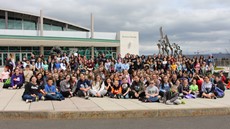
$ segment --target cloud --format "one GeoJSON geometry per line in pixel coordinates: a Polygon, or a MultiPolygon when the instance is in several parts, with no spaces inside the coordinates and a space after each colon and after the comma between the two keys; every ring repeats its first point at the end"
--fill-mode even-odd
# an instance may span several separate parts
{"type": "Polygon", "coordinates": [[[159,31],[159,27],[162,26],[164,31],[168,36],[171,43],[175,42],[179,44],[185,53],[192,54],[197,50],[209,52],[221,52],[230,47],[229,37],[230,31],[230,10],[229,8],[230,4],[229,0],[185,0],[132,0],[113,1],[103,0],[83,0],[85,1],[67,0],[63,1],[57,0],[35,0],[33,1],[29,0],[19,1],[15,0],[7,1],[0,0],[1,2],[0,7],[18,10],[20,11],[31,12],[39,15],[39,10],[44,9],[44,15],[71,22],[86,27],[90,28],[90,13],[93,12],[95,19],[95,31],[108,32],[117,32],[121,30],[128,31],[139,31],[140,37],[140,54],[151,54],[159,52],[156,45],[160,36],[159,31]]]}

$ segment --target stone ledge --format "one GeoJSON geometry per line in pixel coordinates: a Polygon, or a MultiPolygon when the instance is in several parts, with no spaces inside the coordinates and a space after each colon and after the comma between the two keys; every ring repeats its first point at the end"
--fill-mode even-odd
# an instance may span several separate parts
{"type": "Polygon", "coordinates": [[[224,115],[230,115],[230,108],[226,107],[224,108],[215,108],[185,109],[171,109],[151,110],[139,110],[119,111],[64,111],[60,112],[56,111],[38,111],[34,112],[28,111],[4,111],[0,112],[0,120],[17,119],[105,119],[126,118],[146,118],[167,117],[182,117],[189,116],[187,117],[199,116],[203,116],[224,115]]]}

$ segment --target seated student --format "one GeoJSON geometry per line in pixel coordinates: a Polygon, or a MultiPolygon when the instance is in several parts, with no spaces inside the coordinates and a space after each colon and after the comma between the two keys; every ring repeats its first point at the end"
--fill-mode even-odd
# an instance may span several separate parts
{"type": "Polygon", "coordinates": [[[53,79],[52,78],[48,78],[47,83],[45,86],[45,99],[48,100],[59,100],[60,101],[65,99],[62,95],[61,93],[60,95],[60,93],[56,91],[56,87],[57,86],[53,85],[53,79]]]}
{"type": "Polygon", "coordinates": [[[112,89],[113,84],[110,78],[109,78],[105,79],[105,80],[102,84],[102,88],[103,86],[105,91],[106,90],[107,91],[106,95],[110,94],[112,89]]]}
{"type": "Polygon", "coordinates": [[[73,96],[75,96],[77,93],[78,92],[77,85],[78,80],[77,79],[75,76],[72,76],[70,82],[72,89],[73,96]]]}
{"type": "Polygon", "coordinates": [[[144,85],[145,84],[142,84],[138,76],[136,75],[134,78],[134,80],[131,86],[130,97],[131,98],[139,98],[137,99],[142,98],[145,96],[144,85]]]}
{"type": "Polygon", "coordinates": [[[200,94],[202,98],[206,98],[210,99],[214,98],[215,100],[216,97],[214,93],[213,95],[215,87],[213,85],[210,81],[207,75],[206,77],[205,75],[204,79],[204,83],[203,81],[202,88],[200,94]]]}
{"type": "Polygon", "coordinates": [[[42,95],[45,94],[43,90],[41,89],[40,88],[37,83],[36,84],[37,78],[34,76],[32,76],[29,81],[25,86],[25,90],[22,96],[22,99],[25,101],[27,102],[25,103],[32,102],[40,100],[45,100],[44,96],[42,95]]]}
{"type": "Polygon", "coordinates": [[[228,89],[230,89],[230,77],[227,82],[228,82],[227,86],[225,87],[228,89]]]}
{"type": "Polygon", "coordinates": [[[62,80],[60,83],[60,93],[65,97],[72,97],[73,95],[72,91],[71,90],[70,77],[71,79],[70,75],[67,75],[65,80],[62,80]]]}
{"type": "Polygon", "coordinates": [[[111,94],[109,95],[111,98],[115,98],[120,99],[122,94],[122,89],[120,85],[119,86],[119,81],[115,80],[114,82],[114,86],[112,87],[111,94]]]}
{"type": "Polygon", "coordinates": [[[151,79],[149,86],[148,85],[145,91],[145,96],[146,94],[145,99],[141,100],[144,102],[155,102],[159,101],[160,96],[159,95],[159,90],[155,85],[154,81],[152,80],[151,79]]]}
{"type": "Polygon", "coordinates": [[[3,83],[5,83],[7,79],[11,78],[10,77],[10,75],[9,77],[10,73],[7,68],[8,67],[4,67],[4,69],[2,73],[1,74],[1,79],[3,83]]]}
{"type": "Polygon", "coordinates": [[[44,82],[43,75],[42,73],[38,73],[36,74],[37,82],[37,83],[42,90],[44,91],[45,87],[43,86],[45,86],[44,82]]]}
{"type": "Polygon", "coordinates": [[[189,90],[190,92],[188,81],[189,80],[185,78],[184,80],[183,78],[183,82],[182,85],[180,85],[178,89],[179,95],[180,97],[185,98],[189,98],[190,95],[189,90]]]}
{"type": "Polygon", "coordinates": [[[168,77],[166,76],[164,77],[163,78],[161,85],[160,83],[160,88],[159,95],[163,98],[166,92],[168,92],[170,89],[171,85],[168,80],[168,77]]]}
{"type": "Polygon", "coordinates": [[[221,77],[220,76],[216,76],[215,79],[216,84],[215,85],[214,95],[219,98],[220,98],[224,97],[224,93],[225,89],[224,83],[221,81],[221,77]]]}
{"type": "Polygon", "coordinates": [[[194,79],[193,78],[192,83],[189,88],[190,90],[189,89],[189,94],[191,94],[195,96],[196,98],[199,94],[199,89],[197,84],[196,83],[196,79],[194,79]]]}
{"type": "Polygon", "coordinates": [[[3,83],[3,88],[7,88],[11,86],[10,81],[10,72],[9,72],[7,67],[4,67],[4,69],[2,73],[1,72],[1,76],[2,74],[1,79],[4,84],[3,83]]]}
{"type": "Polygon", "coordinates": [[[122,80],[122,85],[121,83],[122,91],[122,96],[121,97],[125,99],[128,99],[129,97],[129,92],[131,91],[130,87],[130,83],[129,85],[128,81],[126,77],[123,77],[122,80]]]}
{"type": "Polygon", "coordinates": [[[89,81],[86,79],[85,80],[85,75],[84,74],[80,74],[80,79],[77,84],[77,88],[79,89],[78,92],[78,96],[80,97],[84,96],[86,98],[84,99],[89,99],[89,90],[91,89],[91,85],[89,81]]]}
{"type": "Polygon", "coordinates": [[[165,103],[168,105],[178,105],[182,103],[182,102],[179,98],[179,94],[177,90],[177,87],[176,86],[172,86],[169,91],[166,92],[165,97],[165,103]]]}
{"type": "Polygon", "coordinates": [[[25,80],[26,84],[27,83],[31,80],[29,79],[33,76],[33,72],[34,71],[30,70],[30,66],[28,65],[26,65],[25,71],[23,73],[25,80]]]}
{"type": "Polygon", "coordinates": [[[12,75],[11,80],[11,87],[9,88],[14,89],[19,88],[20,89],[23,85],[23,78],[19,71],[20,70],[16,68],[14,71],[15,71],[15,74],[12,75]]]}
{"type": "Polygon", "coordinates": [[[100,75],[97,75],[95,79],[92,84],[92,87],[89,92],[91,93],[89,94],[93,97],[103,97],[107,92],[107,90],[105,90],[105,86],[101,84],[103,83],[103,82],[100,75]]]}

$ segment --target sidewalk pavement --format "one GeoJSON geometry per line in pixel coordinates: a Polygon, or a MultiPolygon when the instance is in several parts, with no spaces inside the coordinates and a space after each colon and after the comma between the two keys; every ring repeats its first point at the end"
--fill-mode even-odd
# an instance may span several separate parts
{"type": "Polygon", "coordinates": [[[220,99],[213,99],[211,100],[198,98],[196,99],[186,99],[184,100],[186,104],[180,105],[167,105],[160,103],[144,103],[139,101],[135,99],[112,99],[107,97],[101,98],[91,98],[87,100],[77,97],[67,98],[63,101],[41,101],[37,102],[27,103],[23,101],[21,97],[24,91],[24,88],[15,90],[2,89],[2,84],[0,84],[0,119],[82,119],[105,118],[131,118],[135,117],[139,118],[144,117],[166,117],[189,116],[214,115],[230,115],[230,91],[226,91],[225,97],[220,99]]]}

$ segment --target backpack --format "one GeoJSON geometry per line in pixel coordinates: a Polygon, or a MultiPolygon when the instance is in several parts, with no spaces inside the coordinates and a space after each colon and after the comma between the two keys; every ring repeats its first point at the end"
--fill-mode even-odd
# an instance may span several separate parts
{"type": "Polygon", "coordinates": [[[219,97],[221,98],[224,97],[224,91],[219,88],[220,87],[215,87],[215,90],[214,90],[216,93],[218,98],[219,97]]]}
{"type": "Polygon", "coordinates": [[[9,78],[5,81],[4,85],[9,85],[11,82],[11,78],[9,78]]]}

